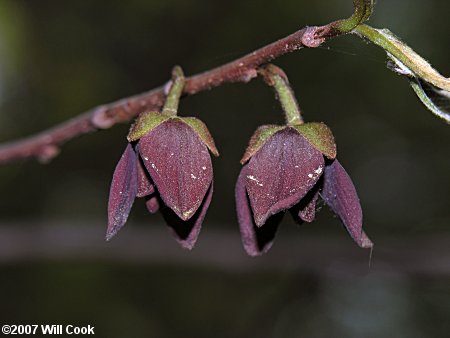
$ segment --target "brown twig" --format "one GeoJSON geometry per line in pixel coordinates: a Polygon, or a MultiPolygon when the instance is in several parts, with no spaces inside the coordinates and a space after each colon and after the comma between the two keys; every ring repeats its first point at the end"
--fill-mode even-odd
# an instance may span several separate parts
{"type": "MultiPolygon", "coordinates": [[[[135,117],[144,111],[159,110],[164,102],[164,87],[160,87],[144,93],[105,105],[99,106],[88,111],[75,118],[40,133],[24,139],[0,145],[0,164],[26,158],[36,158],[41,161],[48,161],[58,154],[61,145],[77,136],[100,129],[107,129],[118,123],[124,123],[135,117]]],[[[219,86],[224,83],[247,82],[257,76],[257,68],[283,55],[305,47],[318,47],[327,39],[341,34],[333,29],[333,34],[329,34],[336,23],[331,23],[325,26],[304,28],[290,35],[231,62],[200,74],[187,78],[184,93],[190,95],[219,86]]]]}

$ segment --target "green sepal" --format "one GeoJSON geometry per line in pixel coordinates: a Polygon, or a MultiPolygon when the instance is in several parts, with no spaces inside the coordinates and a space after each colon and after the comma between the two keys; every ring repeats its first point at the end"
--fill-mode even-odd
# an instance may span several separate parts
{"type": "Polygon", "coordinates": [[[250,139],[249,144],[240,162],[241,164],[245,164],[265,143],[269,138],[277,132],[287,127],[286,126],[270,125],[262,125],[264,126],[259,126],[250,139]]]}
{"type": "Polygon", "coordinates": [[[301,134],[318,150],[329,159],[336,159],[336,146],[333,135],[330,129],[324,123],[318,122],[312,122],[300,125],[292,126],[294,128],[301,134]]]}
{"type": "Polygon", "coordinates": [[[127,137],[128,141],[131,142],[136,141],[158,126],[162,123],[170,119],[170,117],[162,114],[159,112],[153,111],[145,112],[140,114],[135,123],[133,124],[127,137]]]}
{"type": "Polygon", "coordinates": [[[186,124],[192,128],[202,141],[208,148],[214,156],[218,157],[219,153],[215,145],[213,138],[208,129],[206,125],[200,120],[194,117],[178,117],[175,119],[178,119],[186,124]]]}

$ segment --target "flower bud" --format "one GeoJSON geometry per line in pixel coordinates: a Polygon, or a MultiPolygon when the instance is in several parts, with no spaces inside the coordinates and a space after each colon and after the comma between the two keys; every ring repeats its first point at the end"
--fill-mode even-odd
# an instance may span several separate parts
{"type": "Polygon", "coordinates": [[[374,245],[362,230],[362,213],[360,203],[351,179],[336,159],[336,147],[332,133],[324,123],[306,123],[292,126],[261,126],[254,134],[241,162],[244,166],[236,184],[236,198],[238,217],[244,247],[249,255],[255,256],[266,252],[270,247],[278,225],[285,210],[291,209],[295,218],[300,221],[310,222],[314,220],[317,201],[320,196],[340,218],[350,235],[358,245],[368,249],[374,245]]]}

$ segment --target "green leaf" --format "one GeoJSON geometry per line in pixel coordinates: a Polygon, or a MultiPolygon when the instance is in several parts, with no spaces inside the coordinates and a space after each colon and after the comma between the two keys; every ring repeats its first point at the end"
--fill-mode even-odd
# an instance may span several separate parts
{"type": "Polygon", "coordinates": [[[429,110],[434,114],[448,123],[450,123],[450,92],[444,89],[439,88],[432,84],[417,76],[412,70],[405,66],[402,62],[392,55],[388,53],[390,60],[388,63],[388,68],[395,72],[408,78],[411,86],[420,100],[426,107],[429,110]]]}
{"type": "Polygon", "coordinates": [[[429,64],[430,63],[423,58],[391,32],[386,29],[376,29],[367,25],[359,25],[354,31],[355,33],[364,37],[385,50],[390,58],[401,68],[405,68],[415,76],[441,89],[448,91],[450,91],[450,79],[443,76],[429,64]]]}
{"type": "Polygon", "coordinates": [[[414,91],[423,104],[434,114],[448,123],[450,123],[450,92],[436,87],[431,84],[424,81],[418,78],[414,78],[410,83],[414,91]]]}
{"type": "Polygon", "coordinates": [[[324,123],[318,122],[312,122],[296,126],[292,126],[301,134],[318,150],[329,159],[334,159],[336,156],[336,146],[333,135],[330,129],[324,123]]]}
{"type": "Polygon", "coordinates": [[[162,123],[170,119],[169,117],[160,113],[160,112],[153,111],[151,112],[145,112],[140,114],[135,123],[131,128],[127,138],[129,142],[136,141],[158,126],[162,123]]]}

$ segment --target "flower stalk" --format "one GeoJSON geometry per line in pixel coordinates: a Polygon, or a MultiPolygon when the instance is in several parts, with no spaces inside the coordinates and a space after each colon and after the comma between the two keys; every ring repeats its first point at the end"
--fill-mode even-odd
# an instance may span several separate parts
{"type": "Polygon", "coordinates": [[[260,73],[263,77],[265,81],[268,85],[273,87],[280,102],[285,116],[286,124],[289,126],[294,126],[303,124],[304,122],[301,115],[301,111],[292,89],[287,78],[286,74],[278,67],[272,64],[270,64],[260,69],[260,73]]]}
{"type": "Polygon", "coordinates": [[[166,100],[162,110],[162,114],[167,115],[165,116],[173,117],[177,116],[179,103],[181,95],[182,95],[185,84],[185,77],[181,67],[179,66],[175,66],[172,72],[172,83],[166,98],[166,100]]]}

